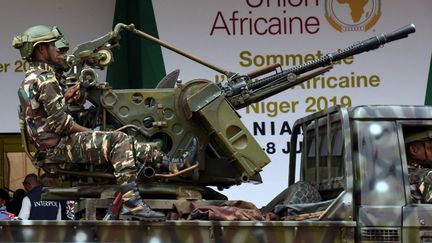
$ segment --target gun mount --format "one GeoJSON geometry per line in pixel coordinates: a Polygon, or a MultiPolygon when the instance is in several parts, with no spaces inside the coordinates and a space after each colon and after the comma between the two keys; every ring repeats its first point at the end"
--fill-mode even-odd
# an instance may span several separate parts
{"type": "MultiPolygon", "coordinates": [[[[218,67],[174,47],[137,29],[132,25],[120,24],[116,25],[113,31],[97,39],[77,46],[67,60],[72,69],[65,78],[69,83],[80,82],[86,98],[94,107],[97,119],[93,119],[92,127],[99,126],[101,130],[110,129],[122,130],[135,137],[141,142],[156,143],[165,152],[172,156],[179,155],[187,147],[193,136],[197,136],[201,144],[197,157],[198,165],[175,174],[160,173],[156,168],[145,168],[141,177],[142,181],[154,183],[169,183],[173,185],[194,185],[199,187],[216,186],[221,189],[246,182],[261,183],[259,171],[271,161],[241,121],[236,110],[274,95],[309,79],[328,71],[333,67],[332,63],[347,57],[378,48],[386,43],[406,37],[415,31],[415,26],[411,24],[388,34],[381,34],[355,44],[343,50],[328,54],[319,59],[278,72],[279,65],[275,64],[245,75],[241,75],[218,67]],[[179,73],[168,75],[156,89],[140,89],[114,90],[107,83],[99,82],[93,68],[105,69],[113,60],[111,49],[119,46],[120,30],[129,31],[189,58],[227,76],[227,80],[218,84],[204,79],[196,79],[175,85],[179,73]],[[271,72],[277,72],[264,78],[253,80],[271,72]]],[[[85,173],[74,170],[73,165],[62,166],[40,163],[41,167],[50,173],[67,174],[80,177],[92,177],[113,178],[106,172],[85,173]]]]}

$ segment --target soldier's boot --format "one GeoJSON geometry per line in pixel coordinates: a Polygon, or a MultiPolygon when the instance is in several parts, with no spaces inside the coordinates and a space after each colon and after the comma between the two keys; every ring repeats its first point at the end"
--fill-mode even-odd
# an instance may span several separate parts
{"type": "Polygon", "coordinates": [[[123,203],[122,207],[120,212],[119,219],[128,220],[156,221],[162,221],[166,219],[165,214],[161,212],[153,211],[144,201],[140,196],[136,182],[132,182],[121,186],[122,199],[123,203]]]}
{"type": "Polygon", "coordinates": [[[168,171],[174,173],[175,173],[193,165],[196,163],[195,161],[197,153],[199,148],[199,144],[198,140],[195,136],[191,142],[189,146],[183,154],[179,157],[171,157],[167,155],[163,156],[161,160],[161,169],[164,171],[168,171]]]}

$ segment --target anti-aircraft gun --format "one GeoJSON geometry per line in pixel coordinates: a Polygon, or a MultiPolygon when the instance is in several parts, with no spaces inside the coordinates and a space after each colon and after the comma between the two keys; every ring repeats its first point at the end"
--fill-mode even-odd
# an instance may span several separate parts
{"type": "MultiPolygon", "coordinates": [[[[83,97],[79,105],[83,105],[86,100],[96,108],[100,129],[119,129],[135,137],[141,142],[155,143],[165,152],[173,156],[181,154],[194,136],[198,137],[200,145],[196,164],[175,173],[162,172],[156,166],[149,164],[143,167],[139,177],[143,182],[139,190],[149,198],[179,198],[179,191],[184,190],[195,192],[198,198],[213,199],[220,199],[225,197],[206,187],[215,186],[221,189],[246,182],[261,183],[261,178],[259,173],[270,160],[263,150],[240,120],[237,110],[276,94],[330,70],[333,63],[350,56],[378,48],[386,43],[406,37],[415,31],[415,26],[411,24],[390,33],[379,35],[354,44],[345,49],[328,54],[316,60],[283,70],[278,63],[244,75],[225,70],[176,48],[135,28],[133,24],[127,25],[119,23],[115,26],[114,30],[95,40],[81,44],[74,48],[68,59],[71,70],[66,77],[67,83],[81,82],[83,97]],[[183,83],[177,82],[178,72],[174,72],[163,78],[155,89],[138,89],[114,90],[106,83],[98,81],[94,68],[103,69],[113,62],[112,49],[119,46],[120,34],[121,30],[126,30],[178,53],[225,75],[227,79],[219,84],[203,79],[196,79],[183,83]]],[[[100,171],[96,168],[91,173],[74,170],[73,165],[60,166],[47,163],[39,165],[48,172],[83,177],[113,179],[109,169],[100,171]]],[[[47,196],[55,199],[58,192],[74,197],[93,196],[101,187],[91,189],[69,190],[47,190],[47,196]]]]}

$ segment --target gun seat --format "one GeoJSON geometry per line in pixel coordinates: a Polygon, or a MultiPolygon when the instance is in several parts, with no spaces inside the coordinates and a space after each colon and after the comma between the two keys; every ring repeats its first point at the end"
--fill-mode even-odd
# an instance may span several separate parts
{"type": "Polygon", "coordinates": [[[24,112],[22,107],[20,104],[18,107],[19,126],[21,137],[22,145],[26,154],[30,159],[35,167],[42,170],[46,173],[50,175],[65,175],[70,176],[85,177],[90,178],[90,183],[93,183],[92,178],[100,178],[114,180],[115,178],[112,173],[101,172],[95,171],[95,165],[83,163],[88,167],[87,171],[77,170],[73,170],[73,165],[62,162],[49,159],[44,157],[43,154],[38,151],[34,143],[27,132],[24,112]]]}

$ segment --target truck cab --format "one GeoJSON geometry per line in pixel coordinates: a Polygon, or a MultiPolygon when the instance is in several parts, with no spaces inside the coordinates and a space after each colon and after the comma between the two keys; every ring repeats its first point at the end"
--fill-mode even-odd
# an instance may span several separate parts
{"type": "Polygon", "coordinates": [[[291,151],[296,151],[295,145],[301,146],[300,162],[295,153],[290,153],[289,176],[288,185],[292,186],[297,180],[309,183],[317,189],[323,200],[332,200],[328,208],[319,216],[318,221],[347,221],[355,222],[354,242],[424,242],[432,240],[432,220],[429,216],[432,212],[432,206],[412,200],[408,175],[407,155],[405,149],[405,140],[412,128],[432,130],[432,107],[422,106],[379,106],[360,106],[349,108],[338,106],[309,115],[296,121],[293,127],[293,134],[291,138],[291,151]],[[296,179],[296,171],[300,177],[296,179]]]}

